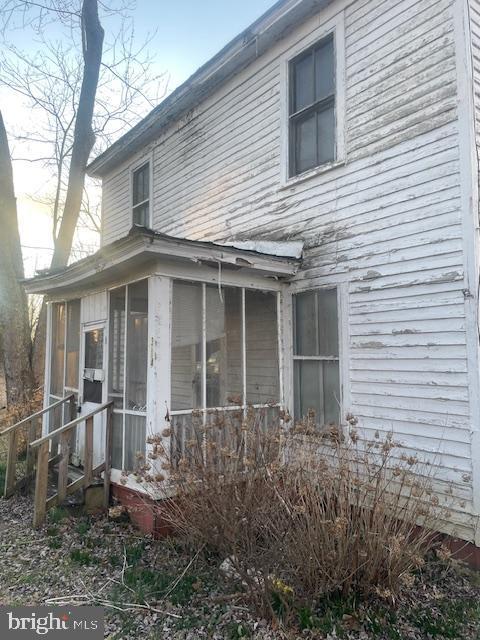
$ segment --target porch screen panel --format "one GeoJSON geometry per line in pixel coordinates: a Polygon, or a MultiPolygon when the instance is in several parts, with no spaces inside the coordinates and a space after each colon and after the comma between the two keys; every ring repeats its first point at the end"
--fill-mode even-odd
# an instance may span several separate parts
{"type": "Polygon", "coordinates": [[[133,471],[138,467],[138,453],[144,456],[146,443],[147,366],[148,362],[148,278],[114,290],[110,292],[109,351],[109,398],[114,400],[112,451],[112,468],[133,471]]]}
{"type": "Polygon", "coordinates": [[[66,357],[65,362],[66,366],[65,379],[65,386],[69,388],[78,390],[79,376],[79,357],[80,335],[80,300],[72,300],[67,303],[66,320],[66,357]]]}
{"type": "Polygon", "coordinates": [[[112,442],[112,449],[111,464],[114,469],[122,469],[123,445],[123,414],[114,412],[113,415],[112,442]]]}
{"type": "Polygon", "coordinates": [[[221,295],[217,287],[206,286],[206,377],[207,391],[206,395],[207,407],[218,407],[242,404],[242,329],[241,290],[229,287],[222,288],[221,295]]]}
{"type": "Polygon", "coordinates": [[[118,409],[123,409],[124,384],[125,332],[125,318],[126,288],[122,287],[111,292],[110,297],[110,323],[109,346],[109,399],[114,401],[114,406],[118,409]]]}
{"type": "Polygon", "coordinates": [[[246,290],[245,295],[246,352],[246,382],[247,402],[253,404],[262,404],[279,401],[279,368],[278,345],[277,300],[277,295],[269,292],[246,290]]]}
{"type": "Polygon", "coordinates": [[[63,397],[64,387],[64,369],[65,347],[65,303],[56,303],[52,305],[51,348],[51,368],[50,393],[55,396],[63,397]]]}
{"type": "Polygon", "coordinates": [[[171,401],[173,410],[191,409],[201,406],[202,392],[202,284],[174,282],[173,286],[172,319],[172,351],[171,374],[171,401]]]}
{"type": "Polygon", "coordinates": [[[127,345],[126,389],[126,409],[144,412],[146,408],[147,365],[148,353],[148,280],[143,280],[128,286],[127,345]]]}
{"type": "Polygon", "coordinates": [[[130,471],[134,470],[143,463],[143,457],[145,456],[146,442],[146,417],[141,415],[125,414],[125,453],[124,468],[130,471]]]}

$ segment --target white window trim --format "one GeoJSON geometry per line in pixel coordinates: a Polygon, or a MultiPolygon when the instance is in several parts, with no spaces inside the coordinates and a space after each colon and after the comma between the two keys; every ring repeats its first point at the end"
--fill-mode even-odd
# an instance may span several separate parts
{"type": "MultiPolygon", "coordinates": [[[[133,212],[134,208],[133,199],[133,173],[148,163],[149,165],[149,196],[148,200],[149,206],[149,211],[147,228],[152,228],[153,224],[153,151],[147,155],[138,160],[130,166],[129,173],[129,203],[131,227],[136,226],[133,219],[133,212]]],[[[137,207],[147,201],[147,199],[141,203],[137,203],[135,206],[137,207]]]]}
{"type": "Polygon", "coordinates": [[[333,17],[327,20],[288,51],[281,60],[280,75],[280,85],[281,123],[280,127],[281,135],[281,154],[280,165],[281,175],[280,180],[281,188],[286,188],[309,179],[343,165],[346,161],[345,134],[345,99],[346,85],[345,62],[345,30],[344,11],[342,10],[333,17]],[[335,160],[294,176],[289,177],[289,146],[290,142],[289,125],[290,64],[293,59],[329,34],[333,34],[335,55],[335,76],[336,80],[335,97],[335,160]]]}
{"type": "Polygon", "coordinates": [[[290,413],[294,417],[295,398],[294,383],[294,361],[299,360],[338,361],[339,367],[340,406],[339,408],[340,422],[344,421],[346,413],[350,410],[351,402],[349,380],[349,349],[348,312],[348,284],[340,281],[335,281],[327,284],[312,284],[308,286],[293,286],[289,294],[289,302],[285,305],[286,323],[289,329],[287,353],[289,353],[288,372],[287,370],[288,384],[286,398],[290,413]],[[338,336],[339,344],[339,355],[334,357],[313,356],[313,357],[295,355],[295,344],[293,313],[294,309],[293,296],[309,291],[329,290],[334,288],[337,292],[338,336]]]}

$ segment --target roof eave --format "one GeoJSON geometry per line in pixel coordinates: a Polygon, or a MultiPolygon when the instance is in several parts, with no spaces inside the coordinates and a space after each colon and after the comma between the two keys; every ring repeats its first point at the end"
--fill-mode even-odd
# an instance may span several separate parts
{"type": "Polygon", "coordinates": [[[202,265],[218,264],[228,268],[253,272],[263,276],[281,279],[289,278],[297,273],[301,263],[300,259],[266,255],[255,251],[241,250],[212,243],[187,240],[138,231],[105,247],[95,254],[62,270],[49,273],[24,281],[27,293],[49,294],[59,289],[77,288],[100,281],[109,281],[119,266],[134,265],[143,262],[163,259],[185,261],[202,265]]]}
{"type": "Polygon", "coordinates": [[[294,27],[332,2],[334,0],[281,0],[229,43],[156,107],[142,120],[87,166],[87,173],[94,177],[102,177],[153,138],[159,135],[163,129],[201,101],[225,81],[230,78],[268,50],[274,43],[287,35],[294,27]]]}

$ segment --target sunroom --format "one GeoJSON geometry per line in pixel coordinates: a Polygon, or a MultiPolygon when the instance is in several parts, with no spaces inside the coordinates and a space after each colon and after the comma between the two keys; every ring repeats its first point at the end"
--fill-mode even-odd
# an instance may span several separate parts
{"type": "MultiPolygon", "coordinates": [[[[288,282],[299,269],[303,245],[296,242],[238,243],[234,246],[183,240],[137,228],[123,239],[101,249],[97,254],[59,271],[40,275],[26,284],[29,292],[46,294],[48,303],[45,391],[45,407],[73,394],[79,416],[88,415],[103,403],[113,402],[113,424],[110,448],[112,482],[125,484],[125,472],[134,470],[139,457],[149,454],[148,436],[158,434],[168,427],[180,456],[186,446],[193,413],[207,421],[216,410],[238,414],[253,406],[268,422],[285,404],[291,365],[285,362],[285,354],[291,350],[292,316],[288,282]]],[[[94,416],[93,455],[94,467],[105,458],[105,414],[100,412],[94,416]]],[[[71,464],[82,467],[85,457],[84,426],[79,425],[71,455],[71,464]]],[[[45,435],[72,418],[65,412],[66,403],[43,422],[45,435]]],[[[295,378],[312,375],[301,368],[305,359],[310,368],[316,357],[302,356],[301,347],[295,363],[295,378]]],[[[333,368],[320,364],[335,379],[330,383],[338,387],[338,358],[333,355],[333,368]]],[[[300,328],[303,341],[308,340],[308,328],[300,328]]],[[[309,306],[309,298],[304,296],[296,304],[309,306]]]]}

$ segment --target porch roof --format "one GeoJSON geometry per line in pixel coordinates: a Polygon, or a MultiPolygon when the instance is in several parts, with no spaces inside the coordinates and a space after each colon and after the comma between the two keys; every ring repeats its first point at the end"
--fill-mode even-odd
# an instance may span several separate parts
{"type": "Polygon", "coordinates": [[[287,278],[295,274],[300,266],[303,247],[303,242],[280,242],[258,241],[232,242],[228,244],[190,240],[175,237],[134,226],[127,236],[101,248],[94,254],[72,264],[65,268],[41,272],[35,277],[24,281],[27,293],[56,294],[67,294],[81,288],[97,288],[103,285],[107,286],[113,282],[129,275],[133,269],[144,267],[162,258],[176,262],[197,264],[218,269],[220,264],[224,270],[241,270],[246,273],[255,273],[262,276],[279,279],[287,278]]]}

